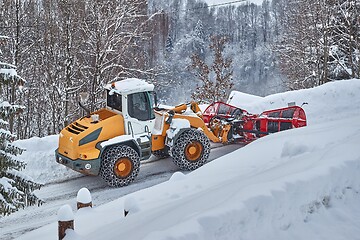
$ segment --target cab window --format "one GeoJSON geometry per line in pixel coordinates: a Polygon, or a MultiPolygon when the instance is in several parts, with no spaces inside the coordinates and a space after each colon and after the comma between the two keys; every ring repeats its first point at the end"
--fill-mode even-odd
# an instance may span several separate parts
{"type": "Polygon", "coordinates": [[[122,111],[122,95],[114,93],[110,95],[109,92],[111,91],[107,90],[107,106],[117,110],[122,111]]]}
{"type": "Polygon", "coordinates": [[[131,117],[143,121],[149,120],[154,118],[153,107],[153,99],[149,96],[151,96],[150,93],[146,92],[142,92],[140,93],[136,93],[128,95],[128,112],[131,117]]]}

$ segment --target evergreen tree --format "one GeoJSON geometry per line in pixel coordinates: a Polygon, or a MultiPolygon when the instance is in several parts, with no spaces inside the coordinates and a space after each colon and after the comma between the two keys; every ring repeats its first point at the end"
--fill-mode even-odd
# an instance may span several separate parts
{"type": "Polygon", "coordinates": [[[203,27],[204,28],[201,20],[200,19],[197,23],[197,25],[195,27],[195,36],[203,40],[205,40],[205,35],[204,31],[203,27]]]}
{"type": "MultiPolygon", "coordinates": [[[[24,107],[17,105],[13,105],[2,98],[3,93],[0,98],[0,215],[7,215],[12,213],[23,207],[36,204],[41,204],[41,200],[39,200],[33,192],[35,189],[39,189],[41,185],[32,181],[30,178],[20,172],[25,168],[25,163],[16,158],[25,150],[13,145],[12,141],[17,137],[6,129],[10,116],[15,114],[21,112],[24,107]]],[[[2,84],[16,83],[23,80],[17,75],[15,66],[2,62],[0,57],[0,89],[2,84]]],[[[4,39],[6,37],[0,37],[0,39],[4,39]]]]}
{"type": "Polygon", "coordinates": [[[192,36],[194,40],[193,41],[193,47],[194,51],[201,59],[205,59],[205,35],[202,22],[203,21],[199,20],[198,21],[193,32],[192,36]]]}
{"type": "Polygon", "coordinates": [[[170,35],[169,35],[167,39],[166,38],[165,48],[166,52],[170,53],[172,52],[174,48],[173,41],[170,35]]]}

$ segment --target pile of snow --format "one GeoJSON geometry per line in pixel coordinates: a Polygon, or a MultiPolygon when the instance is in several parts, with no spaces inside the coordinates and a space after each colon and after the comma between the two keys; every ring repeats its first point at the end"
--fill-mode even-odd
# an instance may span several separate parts
{"type": "Polygon", "coordinates": [[[242,100],[243,93],[233,92],[233,97],[227,102],[230,104],[244,109],[251,113],[255,113],[259,114],[266,110],[286,107],[289,103],[294,102],[300,106],[304,103],[308,103],[303,107],[308,117],[308,125],[321,124],[327,121],[337,120],[351,117],[351,114],[360,115],[360,99],[359,95],[360,89],[360,81],[356,79],[351,80],[347,80],[331,82],[315,88],[292,91],[270,95],[266,97],[257,99],[251,99],[250,101],[242,100]]]}
{"type": "Polygon", "coordinates": [[[22,172],[27,175],[39,183],[46,184],[54,182],[62,181],[82,175],[61,165],[55,161],[55,151],[58,146],[58,135],[53,135],[42,138],[34,137],[30,139],[15,141],[14,145],[26,149],[23,154],[19,156],[19,159],[27,164],[25,170],[22,172]]]}
{"type": "Polygon", "coordinates": [[[17,76],[17,74],[16,69],[10,68],[11,69],[6,69],[0,68],[0,74],[4,74],[10,76],[10,77],[17,76]]]}
{"type": "Polygon", "coordinates": [[[70,205],[67,204],[63,206],[58,210],[57,217],[58,217],[57,220],[60,221],[64,221],[62,222],[74,220],[74,215],[72,211],[72,209],[70,205]]]}
{"type": "Polygon", "coordinates": [[[82,188],[78,191],[77,196],[77,201],[78,203],[82,203],[87,204],[92,202],[92,198],[90,192],[87,188],[82,188]]]}
{"type": "Polygon", "coordinates": [[[260,101],[262,98],[262,97],[249,94],[237,91],[231,91],[227,103],[231,105],[234,105],[241,108],[245,108],[245,106],[249,106],[250,105],[254,102],[256,101],[260,101]]]}
{"type": "MultiPolygon", "coordinates": [[[[114,239],[120,236],[125,239],[144,239],[148,240],[177,239],[324,239],[332,240],[345,239],[357,239],[360,234],[360,210],[358,206],[360,199],[360,152],[356,150],[360,142],[360,79],[330,83],[316,88],[272,95],[256,101],[244,108],[250,112],[258,113],[267,109],[283,107],[289,102],[309,102],[304,106],[308,119],[308,127],[289,130],[264,137],[234,152],[217,159],[186,175],[177,173],[167,182],[133,193],[104,205],[94,208],[81,209],[75,213],[75,231],[69,231],[65,239],[114,239]],[[125,217],[123,215],[124,208],[132,208],[137,210],[125,217]]],[[[54,223],[21,236],[19,239],[57,239],[57,224],[54,219],[54,223]]]]}

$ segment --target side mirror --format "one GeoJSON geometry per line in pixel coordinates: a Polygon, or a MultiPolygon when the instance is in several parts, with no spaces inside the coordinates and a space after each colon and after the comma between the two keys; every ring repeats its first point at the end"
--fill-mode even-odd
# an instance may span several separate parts
{"type": "Polygon", "coordinates": [[[154,106],[157,107],[158,107],[158,103],[157,94],[156,92],[153,92],[154,96],[154,106]]]}
{"type": "Polygon", "coordinates": [[[81,92],[80,94],[79,92],[79,102],[78,102],[81,108],[85,110],[87,114],[86,118],[87,117],[90,117],[90,111],[86,106],[85,108],[84,103],[88,101],[89,97],[89,93],[85,92],[81,92]]]}
{"type": "Polygon", "coordinates": [[[87,92],[80,92],[79,94],[79,98],[81,99],[79,99],[81,103],[84,103],[88,101],[89,97],[89,93],[87,92]]]}

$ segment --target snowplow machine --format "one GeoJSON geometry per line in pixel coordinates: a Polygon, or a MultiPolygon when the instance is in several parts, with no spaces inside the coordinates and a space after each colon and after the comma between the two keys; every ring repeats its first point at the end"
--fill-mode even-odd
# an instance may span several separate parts
{"type": "Polygon", "coordinates": [[[302,108],[296,106],[294,107],[275,110],[258,115],[249,114],[245,110],[220,102],[212,104],[202,113],[197,103],[193,102],[168,109],[156,107],[157,103],[153,85],[139,79],[132,78],[106,85],[106,107],[84,116],[65,127],[59,134],[59,145],[55,152],[56,161],[71,169],[87,175],[100,175],[108,185],[118,187],[127,185],[135,179],[139,172],[141,160],[146,160],[152,155],[162,158],[170,156],[178,167],[183,170],[193,170],[205,164],[210,154],[210,142],[230,143],[238,141],[249,142],[268,133],[306,125],[306,116],[302,108]],[[273,112],[279,112],[279,117],[273,117],[273,112]]]}

